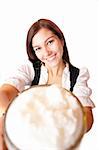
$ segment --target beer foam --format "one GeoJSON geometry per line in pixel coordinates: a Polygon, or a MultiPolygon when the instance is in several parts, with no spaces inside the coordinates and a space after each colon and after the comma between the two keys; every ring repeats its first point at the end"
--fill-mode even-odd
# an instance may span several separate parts
{"type": "Polygon", "coordinates": [[[70,145],[74,145],[80,135],[82,130],[83,130],[83,113],[81,107],[77,101],[76,98],[67,91],[55,85],[51,85],[51,86],[44,87],[40,86],[32,88],[21,94],[15,99],[11,105],[10,109],[8,109],[6,123],[6,131],[9,136],[10,139],[19,149],[24,150],[33,150],[31,149],[40,150],[65,150],[71,147],[70,146],[70,145]]]}

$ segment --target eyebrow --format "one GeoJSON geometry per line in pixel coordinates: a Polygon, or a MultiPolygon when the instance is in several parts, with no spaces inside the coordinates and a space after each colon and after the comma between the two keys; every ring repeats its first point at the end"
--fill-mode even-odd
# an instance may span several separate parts
{"type": "MultiPolygon", "coordinates": [[[[49,37],[43,42],[47,42],[50,38],[55,38],[55,36],[53,35],[49,37]]],[[[33,46],[32,44],[33,48],[39,47],[39,45],[35,45],[33,46]]]]}

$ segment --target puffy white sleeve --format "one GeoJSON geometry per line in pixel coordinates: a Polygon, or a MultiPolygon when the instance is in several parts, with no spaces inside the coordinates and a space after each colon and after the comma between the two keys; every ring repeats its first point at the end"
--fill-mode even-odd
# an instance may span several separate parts
{"type": "Polygon", "coordinates": [[[13,86],[19,90],[21,92],[27,87],[25,86],[30,86],[34,77],[34,70],[33,65],[29,62],[28,61],[24,64],[20,65],[13,71],[12,72],[3,83],[12,85],[13,86]]]}
{"type": "Polygon", "coordinates": [[[91,94],[92,94],[92,90],[89,88],[87,83],[90,76],[89,75],[88,69],[86,68],[81,68],[79,74],[78,78],[77,79],[76,83],[74,87],[73,92],[75,95],[76,96],[77,96],[80,101],[81,102],[83,106],[88,106],[93,108],[94,107],[96,106],[94,104],[90,98],[91,94]]]}

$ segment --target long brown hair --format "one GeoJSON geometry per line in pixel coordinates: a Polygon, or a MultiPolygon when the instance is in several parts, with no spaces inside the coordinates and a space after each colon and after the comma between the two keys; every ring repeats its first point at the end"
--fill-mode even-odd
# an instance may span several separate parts
{"type": "Polygon", "coordinates": [[[29,60],[33,63],[39,60],[36,56],[32,46],[32,39],[37,32],[42,28],[46,28],[53,32],[54,34],[58,36],[59,39],[64,41],[63,54],[63,60],[66,64],[66,62],[70,64],[69,56],[67,48],[65,39],[63,34],[59,27],[53,22],[51,20],[45,19],[40,19],[32,25],[29,30],[27,34],[26,44],[27,52],[29,60]]]}

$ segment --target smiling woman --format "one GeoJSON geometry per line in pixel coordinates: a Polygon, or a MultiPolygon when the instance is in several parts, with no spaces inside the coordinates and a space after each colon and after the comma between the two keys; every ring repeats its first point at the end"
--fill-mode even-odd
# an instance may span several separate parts
{"type": "MultiPolygon", "coordinates": [[[[89,78],[89,73],[87,68],[83,68],[79,69],[78,68],[73,66],[70,61],[65,38],[62,32],[56,24],[50,20],[46,19],[41,19],[32,24],[27,34],[26,45],[28,57],[29,61],[17,68],[14,73],[9,76],[5,81],[3,85],[1,86],[0,91],[0,107],[1,113],[0,117],[5,112],[10,102],[20,93],[25,89],[27,85],[31,87],[38,84],[39,85],[57,84],[59,86],[67,90],[70,90],[79,100],[83,108],[86,118],[85,116],[86,120],[85,132],[89,131],[91,128],[93,123],[93,119],[92,108],[94,107],[94,103],[90,100],[91,90],[88,85],[87,82],[89,78]]],[[[0,134],[1,136],[2,139],[2,130],[0,134]]],[[[38,94],[39,96],[39,91],[38,94]]]]}
{"type": "Polygon", "coordinates": [[[33,37],[32,41],[32,45],[36,55],[46,66],[48,69],[48,67],[52,67],[52,68],[59,65],[61,62],[61,64],[63,63],[64,64],[62,60],[63,50],[63,40],[61,40],[54,34],[49,29],[43,28],[33,37]]]}

